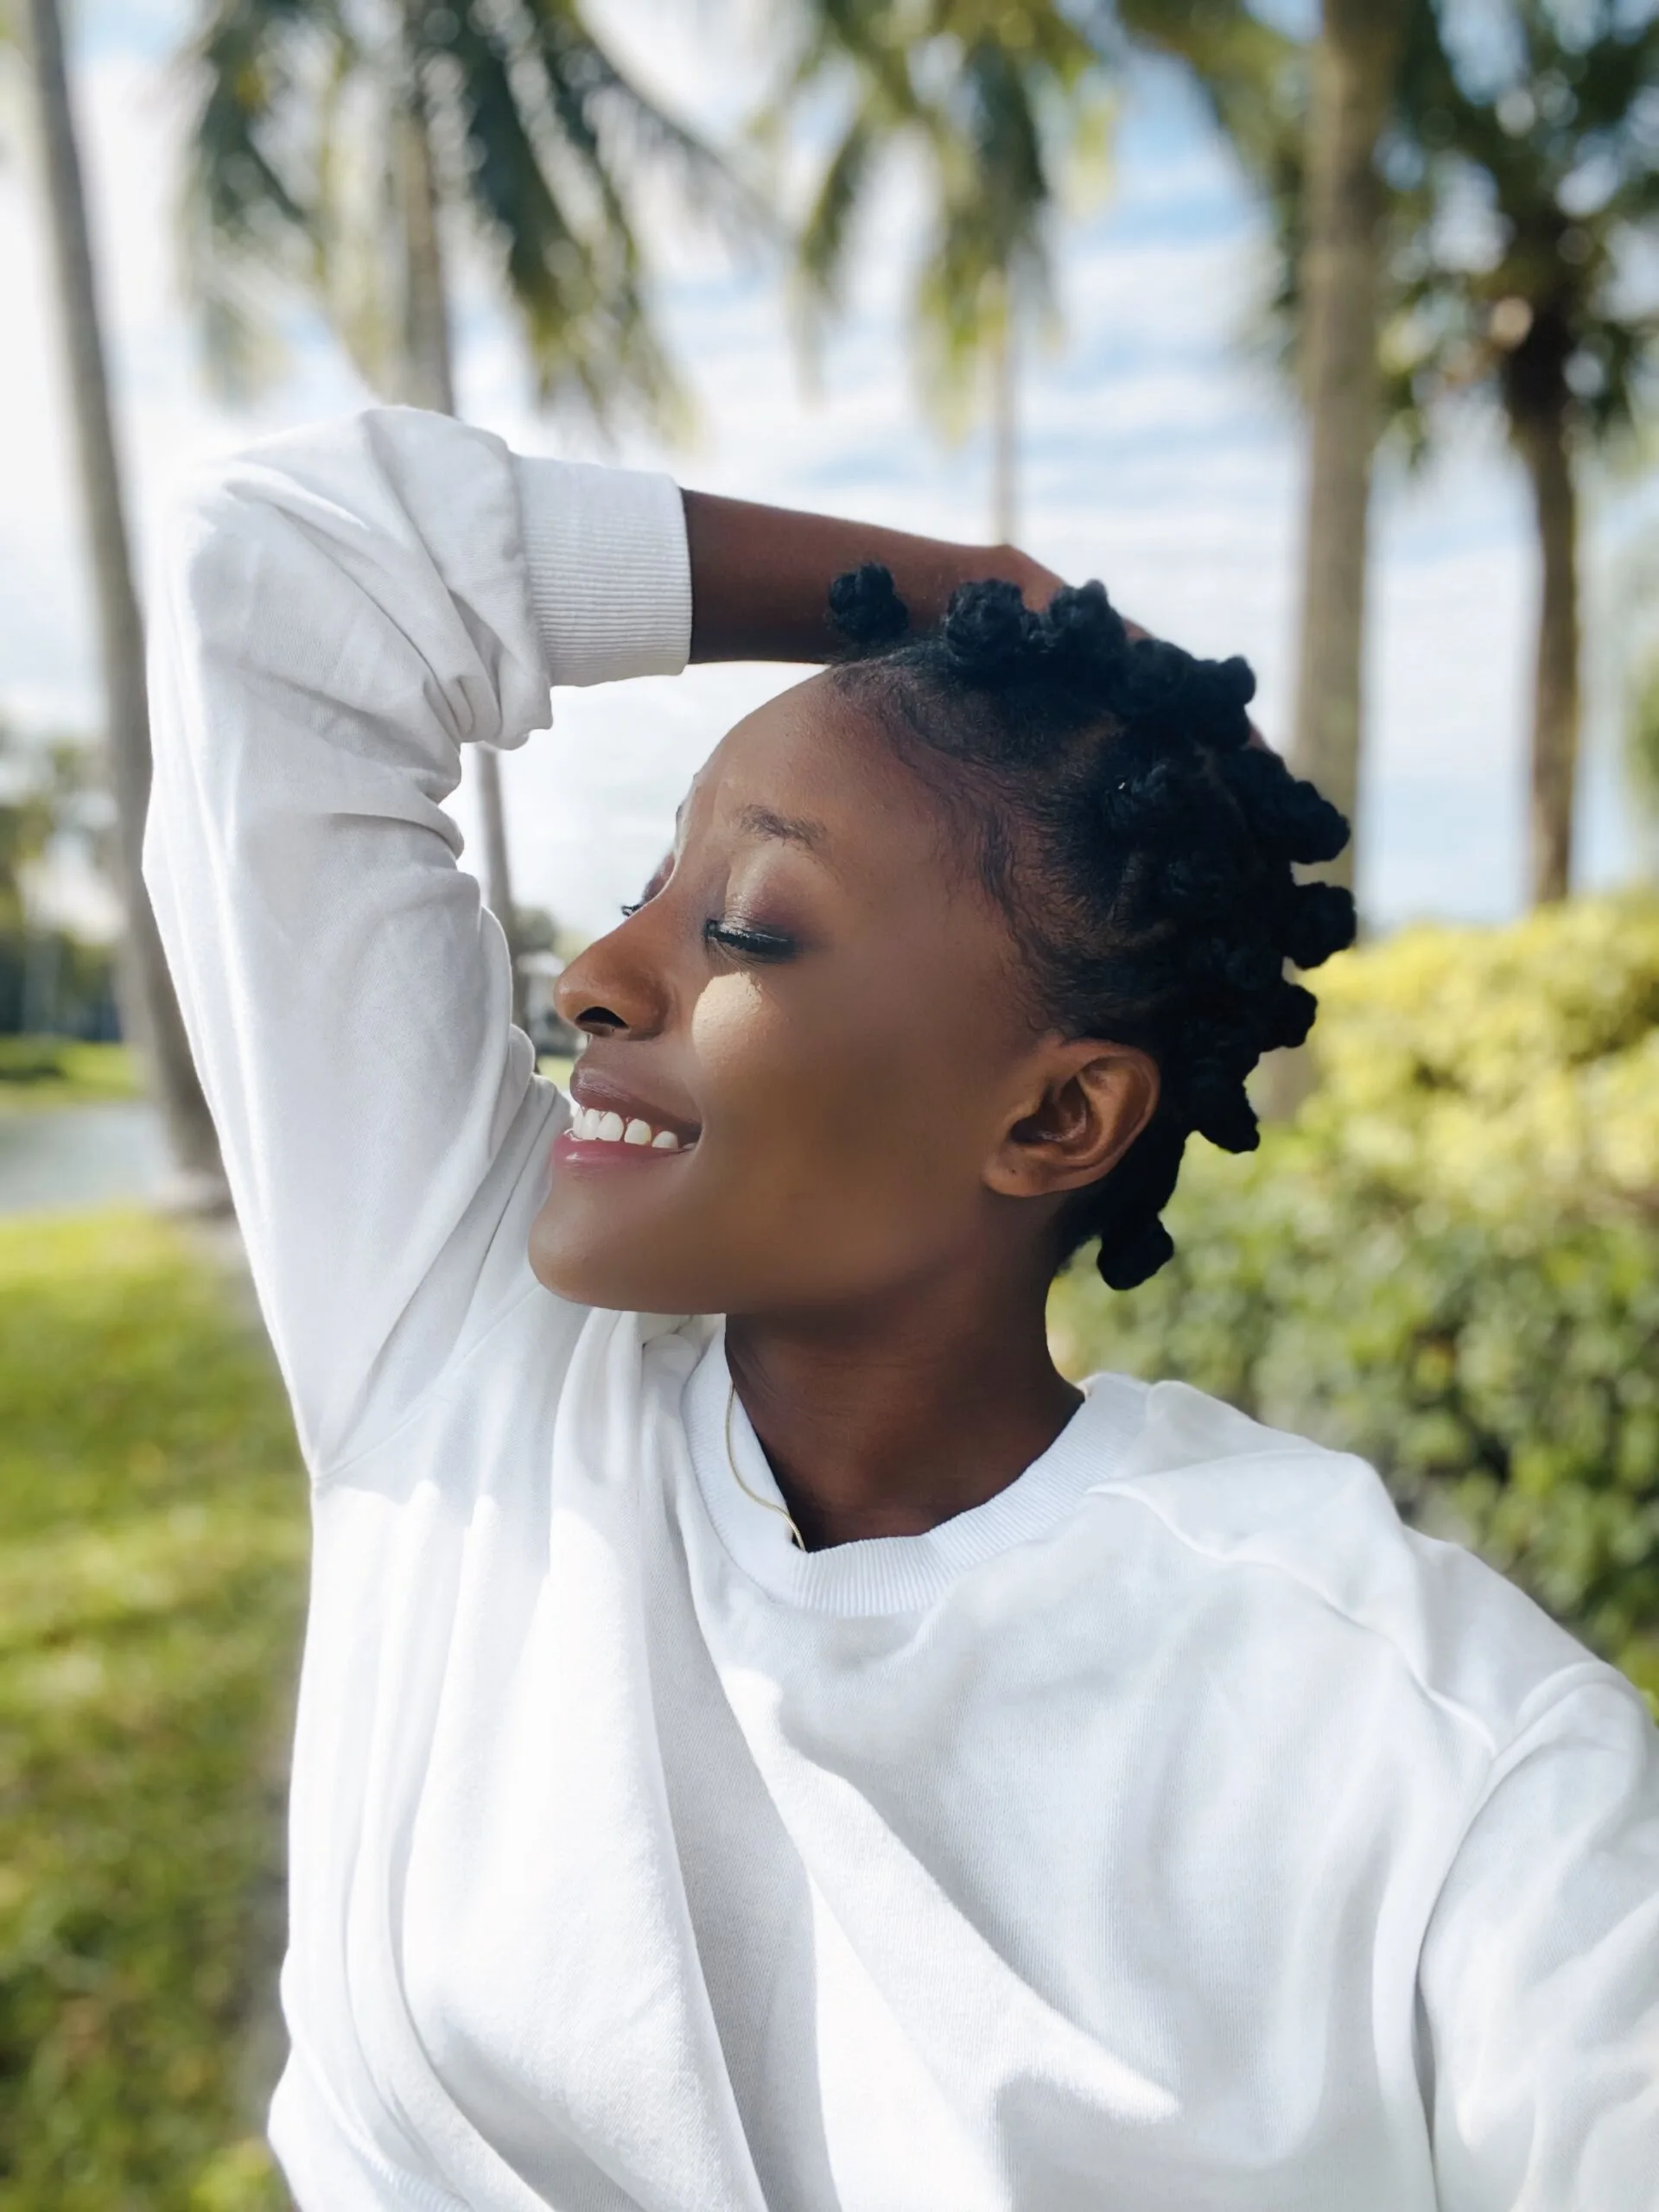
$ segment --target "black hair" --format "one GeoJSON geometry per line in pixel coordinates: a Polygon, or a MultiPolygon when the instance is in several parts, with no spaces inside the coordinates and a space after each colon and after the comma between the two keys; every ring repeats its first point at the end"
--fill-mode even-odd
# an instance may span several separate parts
{"type": "Polygon", "coordinates": [[[1130,636],[1098,582],[1059,590],[1041,612],[1027,608],[1015,583],[992,580],[958,587],[938,627],[914,633],[887,569],[872,563],[837,579],[830,591],[830,623],[850,651],[833,676],[870,711],[968,833],[978,879],[1007,918],[1033,995],[1033,1020],[1072,1038],[1099,1037],[1145,1049],[1160,1067],[1160,1099],[1152,1120],[1114,1170],[1071,1199],[1060,1217],[1057,1266],[1091,1237],[1100,1237],[1099,1273],[1113,1289],[1128,1290],[1151,1276],[1174,1251],[1162,1220],[1191,1132],[1231,1153],[1254,1149],[1260,1136],[1244,1081],[1263,1052],[1303,1042],[1316,1013],[1313,994],[1284,976],[1286,963],[1309,969],[1353,941],[1356,913],[1349,892],[1325,882],[1298,882],[1293,865],[1328,862],[1347,844],[1349,826],[1337,808],[1254,738],[1247,710],[1255,681],[1244,660],[1203,661],[1164,641],[1130,636]]]}

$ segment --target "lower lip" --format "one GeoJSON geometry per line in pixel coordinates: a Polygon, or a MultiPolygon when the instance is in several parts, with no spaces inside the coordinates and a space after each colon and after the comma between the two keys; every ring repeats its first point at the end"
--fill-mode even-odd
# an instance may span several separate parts
{"type": "Polygon", "coordinates": [[[560,1134],[551,1147],[552,1158],[558,1165],[583,1169],[637,1168],[650,1164],[658,1166],[685,1159],[696,1146],[683,1143],[674,1150],[645,1144],[578,1139],[568,1130],[560,1134]]]}

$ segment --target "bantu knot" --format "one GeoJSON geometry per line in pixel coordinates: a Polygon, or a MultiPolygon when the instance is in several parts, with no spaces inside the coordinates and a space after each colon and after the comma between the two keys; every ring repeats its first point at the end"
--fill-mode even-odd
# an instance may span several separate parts
{"type": "Polygon", "coordinates": [[[1096,1261],[1097,1271],[1109,1288],[1121,1292],[1135,1288],[1152,1276],[1174,1255],[1173,1241],[1156,1214],[1144,1214],[1103,1236],[1096,1261]]]}
{"type": "Polygon", "coordinates": [[[1278,755],[1265,750],[1251,748],[1224,756],[1222,768],[1259,842],[1276,857],[1305,866],[1334,860],[1349,842],[1349,825],[1344,817],[1309,783],[1294,778],[1278,755]]]}
{"type": "Polygon", "coordinates": [[[1171,708],[1192,665],[1192,657],[1167,641],[1141,637],[1129,644],[1116,682],[1114,704],[1127,720],[1150,718],[1171,708]]]}
{"type": "Polygon", "coordinates": [[[1287,902],[1284,938],[1287,958],[1302,969],[1313,969],[1353,942],[1356,932],[1356,916],[1353,898],[1347,890],[1319,881],[1295,887],[1287,902]]]}
{"type": "Polygon", "coordinates": [[[1122,618],[1112,608],[1103,585],[1096,580],[1077,588],[1062,588],[1052,599],[1043,618],[1049,647],[1058,664],[1103,674],[1122,661],[1130,644],[1122,618]]]}
{"type": "Polygon", "coordinates": [[[1262,934],[1254,934],[1236,941],[1217,934],[1196,938],[1188,955],[1187,973],[1195,982],[1217,984],[1249,995],[1269,990],[1281,978],[1284,956],[1274,943],[1262,934]]]}
{"type": "Polygon", "coordinates": [[[1299,806],[1294,828],[1295,845],[1287,856],[1302,865],[1321,864],[1335,859],[1348,845],[1351,831],[1347,818],[1308,781],[1297,780],[1293,786],[1299,806]]]}
{"type": "Polygon", "coordinates": [[[1313,994],[1299,985],[1284,982],[1274,993],[1263,1021],[1262,1050],[1290,1048],[1303,1045],[1313,1025],[1318,1006],[1313,994]]]}
{"type": "Polygon", "coordinates": [[[1255,1150],[1261,1142],[1257,1118],[1241,1083],[1235,1082],[1226,1087],[1205,1088],[1196,1095],[1192,1103],[1192,1126],[1217,1148],[1234,1154],[1255,1150]]]}
{"type": "Polygon", "coordinates": [[[909,624],[908,609],[899,597],[889,569],[872,561],[833,580],[829,594],[830,624],[851,645],[864,650],[880,646],[905,634],[909,624]]]}
{"type": "Polygon", "coordinates": [[[1243,749],[1249,742],[1250,728],[1247,709],[1255,688],[1253,671],[1243,658],[1235,658],[1225,662],[1198,661],[1192,664],[1176,709],[1186,721],[1193,735],[1224,753],[1243,749]]]}
{"type": "Polygon", "coordinates": [[[991,687],[1028,672],[1039,638],[1043,620],[1025,607],[1020,588],[1011,582],[994,578],[957,587],[949,602],[942,632],[944,646],[957,673],[971,681],[991,687]]]}
{"type": "Polygon", "coordinates": [[[1242,710],[1248,709],[1255,695],[1257,686],[1255,673],[1248,662],[1239,656],[1234,656],[1215,664],[1217,679],[1230,703],[1242,710]]]}

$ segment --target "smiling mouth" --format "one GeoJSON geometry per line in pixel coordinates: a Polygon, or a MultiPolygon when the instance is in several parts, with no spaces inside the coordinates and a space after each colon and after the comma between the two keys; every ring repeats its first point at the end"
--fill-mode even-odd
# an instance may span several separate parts
{"type": "Polygon", "coordinates": [[[683,1140],[672,1129],[658,1128],[638,1117],[626,1119],[619,1112],[573,1103],[568,1135],[575,1142],[622,1147],[665,1153],[679,1153],[694,1148],[696,1137],[683,1140]]]}

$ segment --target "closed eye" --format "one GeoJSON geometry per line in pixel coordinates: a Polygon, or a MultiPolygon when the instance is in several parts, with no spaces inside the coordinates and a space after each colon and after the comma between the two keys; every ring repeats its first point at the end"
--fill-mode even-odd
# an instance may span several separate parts
{"type": "Polygon", "coordinates": [[[790,959],[798,950],[794,940],[780,933],[759,929],[746,924],[715,918],[704,924],[704,939],[740,957],[760,962],[776,962],[790,959]]]}

